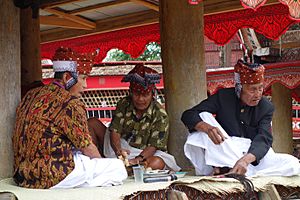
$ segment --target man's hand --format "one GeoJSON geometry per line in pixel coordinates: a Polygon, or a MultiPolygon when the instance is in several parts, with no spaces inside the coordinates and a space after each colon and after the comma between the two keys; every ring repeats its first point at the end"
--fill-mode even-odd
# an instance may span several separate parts
{"type": "Polygon", "coordinates": [[[134,165],[139,164],[144,161],[142,160],[144,159],[139,158],[141,157],[136,157],[138,158],[135,158],[128,160],[130,165],[134,165]]]}
{"type": "Polygon", "coordinates": [[[124,159],[128,157],[127,156],[130,154],[130,150],[126,149],[121,149],[116,152],[117,156],[122,156],[124,159]]]}
{"type": "Polygon", "coordinates": [[[201,121],[195,126],[196,130],[201,131],[207,133],[208,137],[211,139],[214,144],[221,144],[226,138],[217,127],[212,126],[209,124],[203,121],[201,121]]]}
{"type": "Polygon", "coordinates": [[[247,171],[247,169],[248,165],[256,160],[256,158],[253,154],[249,153],[248,153],[245,155],[237,161],[233,168],[228,172],[230,173],[234,173],[238,174],[245,175],[245,174],[247,171]]]}

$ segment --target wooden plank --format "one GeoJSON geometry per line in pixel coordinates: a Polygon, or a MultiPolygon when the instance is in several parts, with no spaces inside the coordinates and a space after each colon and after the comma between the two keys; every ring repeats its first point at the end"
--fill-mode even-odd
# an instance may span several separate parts
{"type": "Polygon", "coordinates": [[[281,45],[279,44],[273,45],[270,47],[275,48],[283,48],[281,49],[290,48],[300,48],[300,42],[296,41],[298,42],[295,41],[295,42],[282,43],[281,45]]]}
{"type": "Polygon", "coordinates": [[[150,10],[148,11],[144,11],[131,14],[123,16],[111,18],[104,20],[100,20],[96,22],[96,28],[92,30],[88,31],[89,30],[77,30],[61,29],[63,28],[58,29],[45,31],[41,33],[41,41],[42,43],[60,40],[70,38],[74,38],[82,36],[87,35],[106,32],[110,31],[123,29],[138,26],[156,23],[159,21],[159,17],[157,12],[150,10]]]}
{"type": "Polygon", "coordinates": [[[45,8],[51,8],[56,7],[67,4],[83,1],[86,1],[84,0],[40,0],[40,8],[44,9],[45,8]]]}
{"type": "Polygon", "coordinates": [[[72,20],[64,19],[59,17],[53,16],[40,16],[40,24],[44,25],[48,25],[62,27],[66,28],[79,29],[91,30],[92,29],[76,22],[70,21],[72,20]]]}
{"type": "Polygon", "coordinates": [[[61,17],[69,20],[80,24],[86,26],[88,28],[92,29],[96,28],[96,23],[90,21],[77,16],[72,15],[65,13],[64,12],[49,8],[48,8],[43,9],[47,12],[54,14],[61,17]]]}
{"type": "Polygon", "coordinates": [[[131,2],[142,5],[156,11],[159,11],[159,6],[149,2],[142,0],[130,0],[131,2]]]}
{"type": "MultiPolygon", "coordinates": [[[[207,1],[203,1],[204,5],[204,15],[208,15],[221,13],[226,12],[234,11],[244,9],[240,2],[240,0],[209,0],[207,1]]],[[[265,5],[279,4],[278,0],[268,0],[265,5]]]]}
{"type": "Polygon", "coordinates": [[[125,4],[131,1],[127,0],[117,0],[115,1],[103,3],[98,4],[85,7],[81,8],[66,12],[66,13],[75,15],[76,14],[87,12],[91,12],[96,10],[99,11],[100,9],[104,9],[112,7],[119,6],[123,4],[125,4]]]}

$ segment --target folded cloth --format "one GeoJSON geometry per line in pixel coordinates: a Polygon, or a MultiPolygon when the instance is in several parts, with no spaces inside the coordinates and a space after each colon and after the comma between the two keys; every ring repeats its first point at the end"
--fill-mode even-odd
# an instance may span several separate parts
{"type": "MultiPolygon", "coordinates": [[[[167,167],[168,168],[176,172],[176,171],[180,171],[181,169],[176,163],[175,159],[172,155],[162,151],[158,150],[157,150],[154,155],[155,156],[157,156],[163,159],[167,167]]],[[[110,144],[110,133],[108,129],[105,134],[104,141],[104,150],[103,150],[105,157],[110,158],[114,158],[116,157],[115,153],[112,148],[110,144]]],[[[139,155],[142,151],[141,149],[135,148],[129,145],[127,141],[122,138],[121,139],[121,148],[126,149],[128,149],[130,152],[129,156],[128,154],[128,159],[132,159],[139,155]]]]}
{"type": "MultiPolygon", "coordinates": [[[[203,121],[218,128],[227,139],[219,145],[213,143],[206,133],[202,132],[196,132],[190,133],[184,146],[184,152],[188,159],[190,159],[194,166],[197,175],[209,175],[213,172],[213,167],[227,167],[232,168],[239,159],[246,153],[247,153],[251,143],[251,140],[247,138],[234,137],[230,137],[211,114],[207,112],[203,112],[199,114],[203,121]]],[[[246,176],[291,176],[300,174],[300,164],[297,158],[287,154],[275,153],[271,147],[269,150],[257,166],[248,165],[246,176]]]]}
{"type": "Polygon", "coordinates": [[[121,160],[113,158],[95,158],[91,159],[87,156],[83,155],[80,151],[74,152],[74,157],[75,167],[73,171],[64,179],[56,185],[50,188],[52,189],[63,188],[87,187],[106,186],[121,185],[123,181],[127,178],[127,173],[123,163],[121,160]]]}

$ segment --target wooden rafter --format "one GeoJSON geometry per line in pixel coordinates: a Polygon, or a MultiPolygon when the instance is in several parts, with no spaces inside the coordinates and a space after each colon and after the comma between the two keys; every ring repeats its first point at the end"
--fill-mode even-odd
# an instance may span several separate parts
{"type": "Polygon", "coordinates": [[[84,29],[89,30],[91,29],[83,25],[73,21],[66,19],[54,16],[40,16],[40,24],[45,25],[55,26],[67,28],[80,29],[84,29]]]}
{"type": "Polygon", "coordinates": [[[96,10],[105,9],[110,7],[119,6],[121,5],[129,2],[129,0],[115,0],[117,1],[102,3],[98,4],[85,7],[77,9],[70,11],[66,12],[69,14],[73,14],[73,15],[82,13],[86,12],[90,12],[96,10]]]}
{"type": "Polygon", "coordinates": [[[87,35],[106,32],[116,30],[144,25],[156,23],[159,21],[159,16],[157,12],[150,10],[146,11],[144,11],[126,15],[124,16],[115,17],[103,20],[99,20],[95,22],[97,25],[95,29],[91,30],[74,30],[59,28],[61,29],[49,30],[41,32],[41,41],[42,43],[60,40],[70,38],[74,38],[82,36],[87,35]]]}
{"type": "Polygon", "coordinates": [[[144,0],[130,0],[131,2],[142,5],[156,11],[159,11],[159,6],[152,3],[148,2],[144,0]]]}
{"type": "Polygon", "coordinates": [[[92,29],[96,28],[96,23],[90,21],[77,16],[72,15],[65,13],[61,11],[56,10],[51,8],[45,8],[44,10],[47,12],[54,14],[58,16],[74,22],[78,23],[87,27],[88,28],[92,29]]]}
{"type": "MultiPolygon", "coordinates": [[[[240,0],[205,0],[203,1],[204,5],[204,15],[208,15],[221,13],[226,12],[234,11],[244,9],[241,4],[240,0]]],[[[265,5],[279,4],[280,2],[277,0],[268,0],[265,5]]]]}
{"type": "Polygon", "coordinates": [[[56,7],[67,4],[83,1],[86,1],[84,0],[40,0],[40,8],[44,9],[45,8],[51,8],[56,7]]]}
{"type": "Polygon", "coordinates": [[[296,41],[292,42],[289,42],[281,44],[277,44],[270,46],[273,48],[279,48],[283,49],[288,48],[300,48],[300,42],[296,41]]]}

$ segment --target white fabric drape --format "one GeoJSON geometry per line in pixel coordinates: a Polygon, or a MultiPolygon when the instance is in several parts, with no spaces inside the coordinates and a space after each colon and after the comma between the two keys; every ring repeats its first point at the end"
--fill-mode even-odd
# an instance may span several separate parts
{"type": "Polygon", "coordinates": [[[118,159],[112,158],[95,158],[91,159],[87,156],[83,155],[80,151],[74,153],[74,157],[75,167],[73,171],[64,179],[59,183],[50,189],[64,188],[87,187],[106,186],[121,185],[123,180],[127,179],[127,172],[122,161],[118,159]]]}
{"type": "MultiPolygon", "coordinates": [[[[165,152],[159,150],[158,149],[154,155],[155,156],[161,157],[164,161],[168,168],[174,171],[178,171],[181,169],[176,163],[175,158],[171,155],[165,152]]],[[[114,158],[116,157],[115,153],[112,148],[110,144],[110,134],[108,130],[107,130],[105,135],[104,142],[104,155],[109,158],[114,158]]],[[[132,159],[139,155],[142,151],[141,149],[135,148],[129,145],[127,141],[122,138],[121,139],[121,148],[126,149],[128,149],[130,152],[129,156],[128,154],[128,159],[132,159]]]]}
{"type": "MultiPolygon", "coordinates": [[[[211,125],[219,128],[219,129],[227,139],[219,145],[215,145],[205,132],[198,132],[190,133],[185,144],[184,149],[185,154],[191,161],[194,166],[197,175],[209,175],[212,173],[213,167],[228,167],[232,168],[239,159],[246,153],[247,153],[251,143],[251,139],[236,137],[230,137],[210,113],[206,112],[201,112],[200,116],[203,121],[211,125]]],[[[267,153],[257,166],[249,165],[247,171],[246,176],[290,176],[300,174],[300,168],[299,159],[287,154],[275,153],[271,147],[267,153]]]]}

